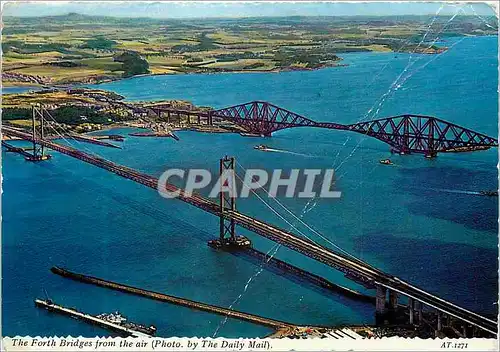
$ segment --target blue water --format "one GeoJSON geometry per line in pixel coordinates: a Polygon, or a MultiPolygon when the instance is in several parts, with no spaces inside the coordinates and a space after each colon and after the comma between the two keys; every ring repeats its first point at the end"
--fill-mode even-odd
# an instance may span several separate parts
{"type": "MultiPolygon", "coordinates": [[[[259,263],[243,256],[217,252],[206,247],[206,241],[218,235],[218,220],[184,203],[161,198],[156,192],[57,153],[50,162],[32,164],[13,154],[3,153],[2,245],[3,291],[3,331],[4,335],[45,334],[96,336],[108,332],[34,308],[33,298],[42,297],[44,288],[54,300],[90,313],[119,310],[134,321],[157,325],[159,336],[211,336],[222,321],[220,317],[74,282],[52,275],[48,269],[54,265],[124,283],[228,307],[243,292],[233,308],[295,323],[310,324],[369,324],[374,322],[373,306],[314,288],[306,283],[265,267],[244,292],[245,283],[259,270],[259,263]]],[[[279,198],[286,207],[338,245],[366,261],[456,303],[485,315],[497,314],[497,233],[498,199],[478,196],[466,192],[497,189],[497,149],[467,154],[441,155],[432,161],[419,156],[391,156],[385,143],[338,131],[302,128],[279,131],[271,139],[247,138],[236,135],[178,132],[180,140],[128,137],[120,150],[73,142],[77,147],[158,176],[167,168],[209,168],[217,173],[218,158],[233,154],[244,168],[327,168],[335,165],[340,199],[317,199],[303,212],[307,200],[279,198]],[[259,143],[294,153],[259,152],[252,147],[259,143]],[[390,156],[396,166],[386,168],[377,161],[390,156]]],[[[343,54],[349,66],[304,72],[166,76],[141,77],[96,86],[122,94],[129,100],[182,99],[219,108],[258,99],[266,100],[316,120],[351,123],[359,120],[408,113],[433,115],[496,137],[497,133],[498,98],[497,93],[497,37],[464,38],[442,56],[374,53],[343,54]],[[411,60],[416,61],[400,78],[405,80],[397,90],[388,90],[411,60]],[[379,113],[365,114],[384,97],[379,113]]],[[[359,290],[364,290],[337,272],[281,247],[277,256],[331,280],[359,290]]],[[[286,228],[291,227],[255,197],[237,201],[239,210],[286,228]]],[[[230,320],[218,331],[221,336],[263,336],[271,331],[252,324],[230,320]]],[[[268,203],[310,238],[326,243],[297,222],[271,199],[268,203]]],[[[252,239],[256,248],[265,251],[272,248],[273,243],[241,230],[252,239]]],[[[119,128],[116,133],[129,133],[119,128]]]]}

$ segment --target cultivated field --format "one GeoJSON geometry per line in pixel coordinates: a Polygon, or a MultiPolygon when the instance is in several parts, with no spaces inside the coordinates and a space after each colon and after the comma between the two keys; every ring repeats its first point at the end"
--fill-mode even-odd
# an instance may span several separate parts
{"type": "Polygon", "coordinates": [[[436,38],[442,39],[451,36],[495,34],[496,21],[492,18],[480,20],[476,17],[458,16],[449,24],[447,16],[439,17],[431,27],[425,42],[421,42],[431,20],[428,16],[379,17],[306,17],[174,20],[161,19],[97,17],[74,14],[39,18],[26,18],[4,17],[3,44],[3,80],[5,85],[48,85],[101,82],[139,74],[170,74],[208,72],[265,71],[316,69],[340,64],[342,53],[360,51],[400,51],[433,54],[445,50],[446,43],[433,43],[436,38]],[[489,21],[490,28],[484,21],[489,21]]]}

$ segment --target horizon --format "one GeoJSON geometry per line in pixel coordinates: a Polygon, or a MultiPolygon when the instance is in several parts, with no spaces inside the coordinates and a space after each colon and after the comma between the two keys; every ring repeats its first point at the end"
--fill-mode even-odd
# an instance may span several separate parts
{"type": "Polygon", "coordinates": [[[48,1],[38,2],[8,2],[3,4],[3,17],[32,17],[63,16],[73,14],[77,14],[85,16],[100,16],[118,18],[184,19],[191,19],[228,18],[226,19],[269,17],[363,17],[420,16],[451,16],[456,14],[474,16],[496,16],[495,10],[486,3],[415,2],[400,2],[396,3],[384,2],[355,3],[351,2],[264,2],[229,2],[225,1],[213,2],[146,2],[142,1],[118,2],[95,1],[91,2],[48,1]]]}
{"type": "MultiPolygon", "coordinates": [[[[65,13],[52,15],[32,16],[4,15],[3,17],[6,18],[10,17],[15,18],[31,18],[54,17],[66,17],[72,15],[78,15],[84,17],[100,17],[122,19],[141,19],[164,20],[196,20],[227,19],[231,20],[244,19],[267,18],[330,18],[362,17],[366,18],[373,17],[401,17],[405,16],[424,17],[436,16],[437,17],[450,17],[454,14],[392,14],[386,15],[382,14],[364,15],[366,14],[359,15],[355,14],[351,15],[276,15],[246,16],[234,17],[224,16],[216,17],[217,16],[209,17],[162,17],[140,16],[117,16],[102,14],[97,15],[93,14],[88,14],[76,12],[69,12],[65,13]]],[[[460,16],[476,17],[478,15],[472,14],[461,14],[460,16]]],[[[493,14],[489,15],[481,15],[487,17],[495,15],[493,14]]]]}

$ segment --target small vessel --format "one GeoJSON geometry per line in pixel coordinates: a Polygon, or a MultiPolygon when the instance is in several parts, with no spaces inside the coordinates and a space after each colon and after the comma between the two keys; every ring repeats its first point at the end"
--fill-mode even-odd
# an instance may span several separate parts
{"type": "Polygon", "coordinates": [[[269,149],[269,147],[265,145],[261,144],[253,147],[255,148],[253,149],[260,150],[264,151],[268,149],[269,149]]]}
{"type": "Polygon", "coordinates": [[[209,247],[216,249],[237,250],[251,247],[251,241],[247,237],[240,235],[236,235],[233,241],[231,238],[226,238],[222,240],[218,239],[210,240],[207,243],[209,247]]]}
{"type": "Polygon", "coordinates": [[[381,162],[380,163],[384,165],[394,165],[392,161],[389,159],[383,159],[379,161],[381,162]]]}
{"type": "Polygon", "coordinates": [[[263,137],[262,135],[253,133],[242,132],[238,133],[242,136],[247,137],[263,137]]]}
{"type": "Polygon", "coordinates": [[[498,196],[498,191],[480,191],[480,194],[486,196],[498,196]]]}
{"type": "Polygon", "coordinates": [[[96,316],[96,318],[116,324],[128,329],[141,332],[148,335],[154,335],[156,332],[156,327],[152,325],[148,327],[144,325],[131,322],[127,322],[127,319],[118,312],[113,313],[103,313],[96,316]]]}

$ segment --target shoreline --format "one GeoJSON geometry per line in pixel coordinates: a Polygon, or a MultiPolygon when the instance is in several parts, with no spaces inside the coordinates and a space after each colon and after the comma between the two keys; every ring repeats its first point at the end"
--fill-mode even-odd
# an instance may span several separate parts
{"type": "MultiPolygon", "coordinates": [[[[343,67],[347,67],[350,65],[342,62],[345,58],[339,57],[338,63],[323,64],[318,67],[311,68],[307,67],[278,67],[270,69],[238,70],[227,70],[223,69],[205,70],[195,70],[191,72],[185,72],[177,71],[166,73],[152,73],[140,74],[129,77],[112,77],[107,76],[102,79],[96,79],[95,82],[85,82],[59,83],[52,84],[48,83],[43,84],[30,82],[2,81],[2,88],[19,88],[26,87],[54,89],[65,89],[90,85],[97,85],[116,82],[143,77],[165,76],[188,75],[202,75],[225,74],[240,74],[263,73],[271,73],[278,74],[282,72],[291,72],[314,71],[330,68],[343,67]]],[[[402,52],[390,50],[388,51],[360,51],[344,52],[341,54],[369,53],[390,54],[408,54],[431,55],[438,55],[448,51],[449,47],[443,47],[434,52],[417,52],[413,53],[404,51],[402,52]]]]}
{"type": "MultiPolygon", "coordinates": [[[[284,67],[274,68],[266,70],[262,69],[248,70],[226,70],[222,69],[219,71],[214,70],[210,72],[210,70],[204,71],[203,70],[188,72],[183,72],[177,71],[166,73],[154,73],[140,74],[129,77],[111,77],[107,76],[101,80],[98,79],[94,82],[85,82],[57,83],[53,84],[47,83],[43,84],[30,82],[2,81],[2,88],[21,88],[26,87],[54,89],[66,89],[82,87],[89,85],[97,85],[116,82],[143,77],[167,76],[186,75],[202,75],[225,74],[269,73],[293,72],[314,71],[330,68],[339,67],[348,67],[350,64],[340,63],[322,65],[314,68],[302,67],[284,67]]],[[[426,55],[439,55],[448,51],[450,47],[442,47],[433,52],[418,52],[396,51],[392,50],[386,51],[379,51],[375,50],[344,52],[341,54],[371,53],[397,55],[411,54],[426,55]]],[[[446,42],[453,38],[479,38],[498,37],[498,35],[488,35],[474,36],[464,34],[463,36],[446,38],[446,42]]],[[[342,62],[344,58],[340,56],[338,62],[342,62]]]]}
{"type": "MultiPolygon", "coordinates": [[[[19,88],[28,87],[46,89],[62,89],[81,88],[90,85],[96,85],[129,80],[144,77],[167,76],[198,75],[232,74],[270,73],[277,74],[284,72],[291,72],[314,71],[330,68],[341,67],[346,67],[350,64],[330,64],[314,68],[300,67],[275,68],[268,70],[227,70],[215,71],[211,72],[207,71],[180,72],[172,73],[154,73],[140,74],[129,77],[117,77],[113,79],[108,78],[94,82],[81,82],[48,84],[8,81],[2,81],[2,88],[19,88]]],[[[13,93],[5,93],[9,95],[13,93]]]]}

